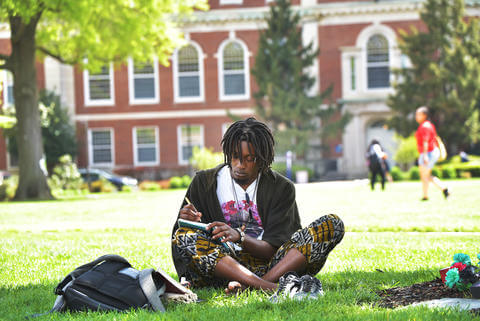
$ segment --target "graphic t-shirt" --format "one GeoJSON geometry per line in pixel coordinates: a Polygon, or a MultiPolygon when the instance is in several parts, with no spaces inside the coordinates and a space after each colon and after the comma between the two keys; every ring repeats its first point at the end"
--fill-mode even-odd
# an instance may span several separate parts
{"type": "Polygon", "coordinates": [[[258,239],[261,239],[263,232],[263,226],[257,208],[256,189],[259,179],[258,178],[251,184],[245,190],[231,178],[229,166],[224,166],[219,172],[217,178],[217,188],[216,192],[226,223],[233,228],[241,227],[242,225],[246,225],[245,234],[258,239]]]}

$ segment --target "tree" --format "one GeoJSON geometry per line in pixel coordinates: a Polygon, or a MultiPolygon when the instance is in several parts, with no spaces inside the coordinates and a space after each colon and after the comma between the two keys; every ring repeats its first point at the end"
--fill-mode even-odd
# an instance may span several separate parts
{"type": "Polygon", "coordinates": [[[329,99],[332,90],[332,86],[318,95],[308,95],[315,83],[315,79],[306,71],[313,63],[320,51],[313,48],[313,42],[304,47],[302,41],[300,19],[299,14],[293,12],[289,0],[277,0],[270,8],[269,14],[266,20],[268,28],[260,34],[259,46],[252,71],[259,89],[254,95],[256,102],[256,114],[268,122],[272,129],[276,138],[277,152],[294,151],[301,156],[308,150],[310,141],[312,137],[328,138],[329,136],[338,135],[338,131],[344,127],[349,119],[347,114],[336,121],[332,120],[338,115],[340,106],[331,104],[327,107],[322,108],[324,101],[329,99]],[[322,130],[317,122],[321,120],[322,130]]]}
{"type": "Polygon", "coordinates": [[[413,117],[416,108],[424,105],[429,107],[431,117],[445,143],[450,154],[455,153],[458,148],[464,148],[478,141],[480,137],[480,113],[480,27],[478,18],[465,18],[465,10],[463,0],[428,0],[421,14],[421,18],[427,27],[427,32],[419,32],[416,28],[412,28],[410,34],[404,31],[400,33],[400,49],[411,60],[411,67],[394,71],[397,77],[398,81],[394,83],[395,93],[389,97],[388,104],[396,113],[390,123],[399,133],[406,137],[410,135],[417,125],[413,117]]]}
{"type": "MultiPolygon", "coordinates": [[[[76,155],[77,149],[77,144],[75,134],[75,129],[70,120],[67,108],[61,104],[60,97],[53,92],[42,90],[39,95],[39,101],[40,117],[43,147],[45,152],[46,166],[49,171],[60,162],[59,158],[67,153],[72,158],[76,155]]],[[[18,147],[15,138],[17,134],[17,127],[13,126],[4,130],[4,134],[8,139],[8,149],[10,153],[18,157],[18,147]]],[[[15,108],[11,107],[7,107],[4,111],[6,117],[10,117],[15,119],[15,108]]]]}
{"type": "Polygon", "coordinates": [[[14,95],[18,133],[16,138],[19,149],[19,183],[15,199],[52,199],[45,175],[40,166],[44,153],[41,135],[35,63],[37,59],[37,53],[54,57],[63,63],[78,64],[93,71],[110,62],[121,62],[130,57],[137,61],[149,61],[156,55],[162,64],[168,64],[168,59],[174,48],[180,44],[180,33],[173,22],[174,17],[178,18],[192,12],[194,8],[207,9],[207,0],[186,0],[170,1],[148,0],[78,0],[74,1],[60,0],[1,0],[0,5],[0,21],[8,21],[11,33],[11,53],[0,53],[0,69],[6,69],[12,72],[14,81],[14,95]]]}

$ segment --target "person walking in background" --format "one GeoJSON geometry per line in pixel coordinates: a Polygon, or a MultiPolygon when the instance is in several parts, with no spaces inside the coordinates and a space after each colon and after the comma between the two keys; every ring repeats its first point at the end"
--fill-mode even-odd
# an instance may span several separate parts
{"type": "Polygon", "coordinates": [[[386,162],[387,155],[384,151],[378,140],[373,139],[367,149],[366,157],[367,157],[368,166],[370,173],[370,178],[371,188],[373,192],[376,179],[377,175],[380,175],[381,181],[382,191],[385,187],[385,181],[388,174],[389,176],[389,168],[387,160],[386,162]]]}
{"type": "Polygon", "coordinates": [[[429,183],[431,182],[440,189],[441,189],[446,200],[450,195],[449,190],[440,180],[439,178],[431,175],[432,169],[440,156],[440,152],[437,140],[437,133],[435,127],[428,119],[428,107],[423,106],[416,109],[415,118],[419,126],[415,135],[417,143],[417,147],[419,154],[419,158],[418,160],[420,175],[422,183],[423,196],[422,201],[428,200],[428,191],[429,183]]]}

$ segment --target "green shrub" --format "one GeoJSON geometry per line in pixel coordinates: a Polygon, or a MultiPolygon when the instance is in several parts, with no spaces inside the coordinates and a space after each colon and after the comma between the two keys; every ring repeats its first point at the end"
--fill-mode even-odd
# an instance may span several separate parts
{"type": "Polygon", "coordinates": [[[174,189],[178,188],[182,188],[183,184],[183,181],[181,177],[175,176],[170,179],[170,188],[174,189]]]}
{"type": "Polygon", "coordinates": [[[102,178],[96,181],[91,182],[90,185],[90,192],[95,193],[110,193],[116,191],[117,191],[116,187],[110,182],[104,178],[102,176],[102,178]]]}
{"type": "Polygon", "coordinates": [[[442,169],[442,177],[446,179],[452,179],[457,177],[457,172],[454,166],[453,165],[449,165],[447,166],[443,166],[442,169]]]}
{"type": "Polygon", "coordinates": [[[205,148],[199,148],[198,146],[194,146],[192,154],[191,161],[193,167],[198,170],[204,170],[212,168],[224,162],[224,158],[223,153],[219,152],[213,152],[213,149],[205,148]]]}
{"type": "Polygon", "coordinates": [[[123,185],[121,191],[122,192],[129,193],[133,192],[134,188],[131,186],[127,185],[123,185]]]}
{"type": "Polygon", "coordinates": [[[443,174],[441,169],[437,167],[434,167],[431,172],[432,176],[437,176],[435,177],[442,178],[443,176],[443,174]]]}
{"type": "Polygon", "coordinates": [[[416,166],[412,167],[411,167],[408,173],[408,176],[410,180],[418,180],[420,179],[420,175],[419,168],[416,166]]]}
{"type": "Polygon", "coordinates": [[[399,142],[398,148],[394,156],[394,160],[404,169],[406,169],[412,164],[413,164],[418,157],[417,145],[415,136],[412,136],[405,138],[399,136],[396,138],[399,142]]]}
{"type": "Polygon", "coordinates": [[[390,171],[391,176],[394,181],[400,181],[404,179],[405,175],[405,173],[397,166],[393,166],[390,171]]]}
{"type": "Polygon", "coordinates": [[[187,188],[190,184],[192,180],[191,176],[185,175],[181,178],[182,180],[182,187],[183,187],[187,188]]]}
{"type": "Polygon", "coordinates": [[[457,176],[460,176],[461,172],[470,172],[471,177],[480,177],[480,163],[474,163],[468,162],[470,163],[463,163],[459,164],[451,165],[456,170],[457,174],[457,176]]]}
{"type": "Polygon", "coordinates": [[[83,181],[75,163],[72,160],[71,156],[68,154],[61,156],[58,160],[58,164],[53,169],[53,173],[49,179],[48,178],[48,183],[53,193],[60,193],[67,190],[76,191],[80,192],[81,188],[82,190],[83,181]]]}
{"type": "Polygon", "coordinates": [[[157,182],[151,181],[144,181],[139,184],[139,189],[143,191],[156,191],[161,190],[161,186],[157,182]]]}
{"type": "Polygon", "coordinates": [[[12,175],[12,176],[8,178],[3,180],[2,184],[0,186],[0,201],[6,200],[10,200],[14,198],[15,194],[18,184],[18,176],[16,175],[12,175]]]}

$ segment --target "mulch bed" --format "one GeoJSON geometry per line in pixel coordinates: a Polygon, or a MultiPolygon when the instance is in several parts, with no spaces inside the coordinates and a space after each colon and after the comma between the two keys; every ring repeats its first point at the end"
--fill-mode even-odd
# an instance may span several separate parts
{"type": "MultiPolygon", "coordinates": [[[[395,308],[408,305],[419,302],[437,299],[448,298],[471,298],[470,291],[461,292],[448,287],[443,284],[440,278],[434,280],[415,284],[405,287],[396,287],[375,292],[381,297],[381,299],[377,306],[388,308],[395,308]]],[[[478,308],[470,311],[474,313],[479,313],[478,308]]]]}

